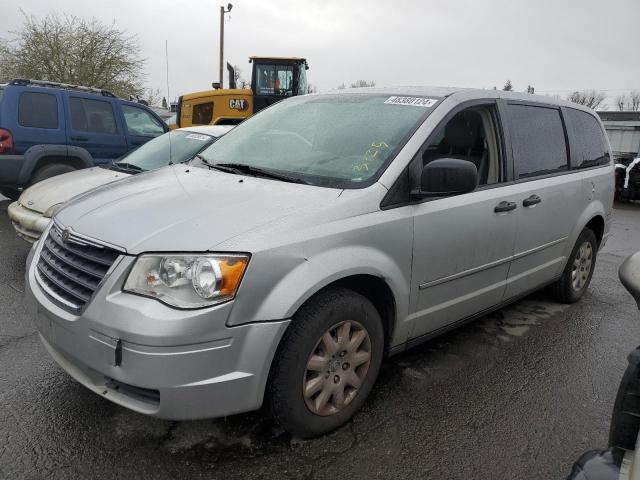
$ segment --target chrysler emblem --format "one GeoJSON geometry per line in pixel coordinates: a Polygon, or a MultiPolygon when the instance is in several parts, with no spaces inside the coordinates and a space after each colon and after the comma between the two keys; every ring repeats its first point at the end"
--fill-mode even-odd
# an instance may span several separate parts
{"type": "Polygon", "coordinates": [[[64,243],[67,243],[69,239],[70,235],[69,229],[66,229],[62,231],[61,238],[64,243]]]}

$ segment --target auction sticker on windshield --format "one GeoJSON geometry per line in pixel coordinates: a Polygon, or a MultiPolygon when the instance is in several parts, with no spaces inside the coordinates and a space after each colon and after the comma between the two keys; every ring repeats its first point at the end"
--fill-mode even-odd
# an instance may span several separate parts
{"type": "Polygon", "coordinates": [[[435,99],[420,97],[396,96],[391,96],[383,103],[388,104],[405,105],[422,107],[429,108],[433,106],[438,101],[435,99]]]}
{"type": "Polygon", "coordinates": [[[192,134],[187,135],[185,138],[198,140],[201,141],[207,141],[211,138],[209,136],[205,135],[192,133],[192,134]]]}

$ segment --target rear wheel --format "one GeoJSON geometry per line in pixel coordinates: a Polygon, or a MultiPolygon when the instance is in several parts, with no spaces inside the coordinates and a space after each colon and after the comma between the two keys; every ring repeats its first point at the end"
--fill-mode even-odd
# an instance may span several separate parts
{"type": "Polygon", "coordinates": [[[373,387],[380,368],[383,353],[384,337],[380,315],[370,301],[358,293],[342,288],[331,288],[319,294],[302,308],[294,317],[284,336],[271,369],[267,397],[274,418],[288,431],[299,438],[311,438],[328,432],[347,422],[362,405],[373,387]]]}
{"type": "Polygon", "coordinates": [[[553,294],[557,300],[565,303],[573,303],[579,300],[587,289],[590,283],[595,265],[598,246],[596,237],[592,230],[585,228],[578,237],[565,268],[560,278],[552,287],[553,294]]]}
{"type": "Polygon", "coordinates": [[[37,170],[33,176],[31,180],[31,184],[34,184],[49,178],[76,170],[76,169],[69,165],[65,164],[54,163],[54,164],[45,165],[37,170]]]}

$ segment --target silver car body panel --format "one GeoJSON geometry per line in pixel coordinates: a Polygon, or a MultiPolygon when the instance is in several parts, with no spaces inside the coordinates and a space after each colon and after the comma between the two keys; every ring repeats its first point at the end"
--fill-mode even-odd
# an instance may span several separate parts
{"type": "Polygon", "coordinates": [[[61,227],[72,227],[74,232],[119,248],[123,252],[83,312],[74,316],[55,305],[37,280],[34,258],[38,257],[39,244],[33,249],[28,260],[27,287],[45,345],[60,364],[85,386],[137,411],[165,418],[201,418],[259,408],[272,359],[287,325],[303,303],[328,284],[347,277],[368,275],[383,280],[395,298],[395,315],[387,346],[395,354],[417,339],[422,339],[557,279],[581,230],[594,216],[605,219],[603,242],[608,235],[613,197],[613,169],[612,165],[520,182],[511,182],[480,188],[472,193],[382,209],[381,203],[400,174],[406,169],[426,139],[451,111],[470,101],[505,99],[565,105],[545,97],[489,91],[409,88],[405,89],[367,89],[363,92],[445,97],[420,126],[377,181],[367,188],[343,190],[290,183],[177,165],[102,186],[66,206],[54,217],[61,227]],[[152,252],[247,252],[252,256],[234,301],[198,310],[177,310],[153,299],[122,292],[122,286],[137,255],[152,252]],[[152,407],[135,404],[132,395],[114,393],[111,381],[160,392],[158,404],[152,407]],[[520,209],[496,215],[492,207],[503,200],[519,202],[520,209]],[[533,208],[521,208],[522,200],[537,191],[545,200],[533,208]],[[122,366],[114,367],[114,351],[119,340],[122,347],[122,366]]]}
{"type": "MultiPolygon", "coordinates": [[[[31,186],[22,193],[18,201],[11,203],[8,209],[9,216],[18,235],[31,243],[38,239],[50,221],[50,215],[47,211],[52,207],[59,205],[83,193],[100,186],[132,176],[129,173],[97,167],[92,167],[71,172],[46,179],[31,186]]],[[[214,126],[196,126],[179,129],[184,131],[203,134],[213,137],[220,137],[230,130],[234,126],[226,125],[218,125],[214,126]]]]}

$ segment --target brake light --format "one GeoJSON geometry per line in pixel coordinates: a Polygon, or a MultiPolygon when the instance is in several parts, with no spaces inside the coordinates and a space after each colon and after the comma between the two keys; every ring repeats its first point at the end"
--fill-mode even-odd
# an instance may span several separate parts
{"type": "Polygon", "coordinates": [[[0,129],[0,154],[9,153],[13,148],[13,139],[11,134],[8,130],[0,129]]]}

